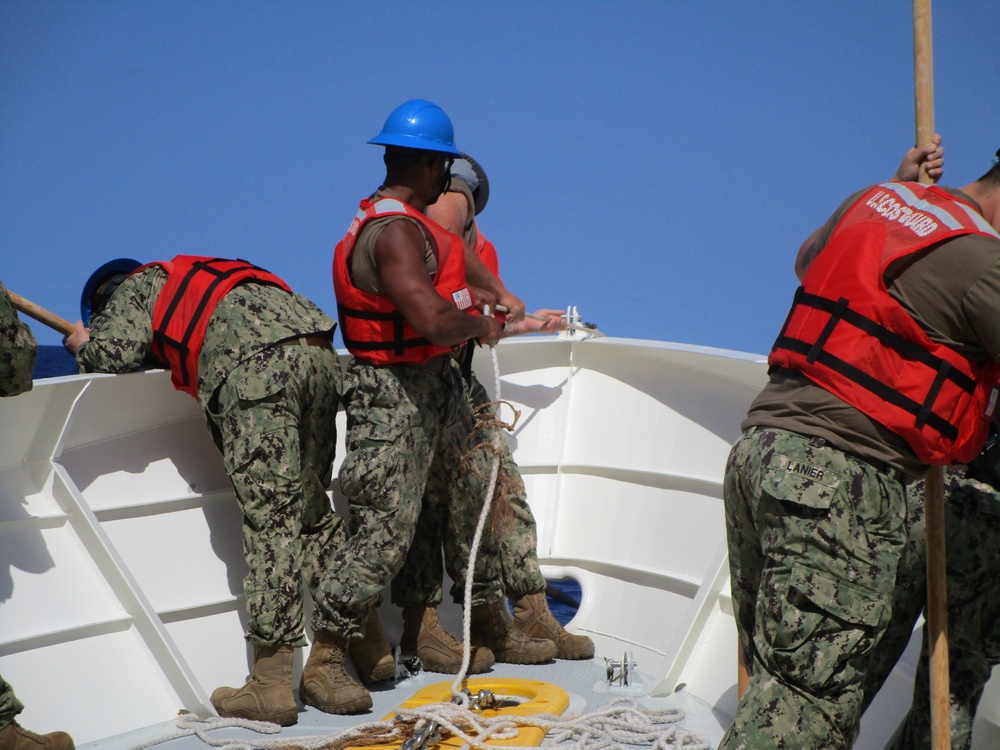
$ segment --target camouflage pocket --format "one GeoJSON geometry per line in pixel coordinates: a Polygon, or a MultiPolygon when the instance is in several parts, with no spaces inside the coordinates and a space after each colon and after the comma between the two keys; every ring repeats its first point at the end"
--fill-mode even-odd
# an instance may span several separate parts
{"type": "MultiPolygon", "coordinates": [[[[297,439],[293,434],[287,411],[279,395],[263,396],[259,399],[244,399],[241,393],[239,404],[231,404],[218,420],[222,428],[222,448],[225,467],[232,479],[234,474],[252,468],[251,475],[255,481],[265,481],[274,474],[287,474],[286,468],[290,463],[297,467],[299,459],[297,439]],[[287,455],[293,448],[296,455],[287,455]]],[[[252,384],[249,393],[256,395],[261,392],[257,384],[252,384]]],[[[236,384],[236,390],[240,392],[240,384],[236,384]]]]}
{"type": "Polygon", "coordinates": [[[223,454],[224,467],[231,480],[235,483],[245,477],[244,481],[260,482],[260,471],[252,471],[254,465],[264,459],[264,452],[262,446],[256,441],[237,438],[232,438],[224,441],[223,454]]]}
{"type": "Polygon", "coordinates": [[[383,512],[388,511],[397,505],[402,488],[406,486],[405,478],[410,470],[395,443],[371,439],[358,440],[358,447],[350,451],[342,464],[339,477],[341,491],[349,500],[351,507],[369,507],[383,512]]]}
{"type": "Polygon", "coordinates": [[[812,693],[829,686],[830,680],[850,677],[844,673],[845,662],[868,651],[874,643],[874,637],[887,614],[886,605],[888,597],[822,571],[793,563],[780,609],[780,617],[773,625],[773,632],[764,632],[767,642],[757,644],[762,653],[768,653],[776,668],[791,681],[812,693]]]}
{"type": "Polygon", "coordinates": [[[824,464],[777,453],[772,458],[762,476],[762,490],[775,499],[817,510],[828,510],[842,483],[841,477],[824,464]]]}
{"type": "Polygon", "coordinates": [[[271,399],[283,390],[288,380],[289,368],[287,361],[279,354],[284,354],[278,346],[253,357],[230,375],[230,379],[234,380],[233,384],[241,400],[250,402],[271,399]]]}

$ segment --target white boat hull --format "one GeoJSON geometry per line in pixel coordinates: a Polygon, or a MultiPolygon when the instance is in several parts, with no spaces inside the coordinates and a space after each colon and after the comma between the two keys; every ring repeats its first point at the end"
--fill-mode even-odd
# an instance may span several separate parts
{"type": "MultiPolygon", "coordinates": [[[[249,664],[243,629],[241,518],[221,462],[195,400],[172,389],[166,372],[156,371],[123,376],[76,376],[39,381],[31,393],[0,401],[0,493],[0,554],[10,577],[0,581],[0,672],[27,706],[18,721],[35,731],[68,730],[80,745],[168,721],[182,710],[210,716],[209,694],[217,685],[242,685],[249,664]]],[[[652,698],[682,690],[724,717],[735,709],[735,630],[732,618],[721,494],[724,461],[748,406],[767,378],[763,357],[702,348],[618,339],[579,342],[538,339],[506,342],[499,347],[502,397],[522,411],[511,440],[538,524],[540,561],[548,578],[573,577],[581,583],[582,603],[569,629],[591,635],[600,657],[632,656],[652,698]]],[[[908,706],[915,649],[911,649],[867,719],[860,747],[881,747],[908,706]]],[[[980,713],[995,722],[1000,710],[1000,691],[991,682],[980,713]]],[[[490,357],[477,353],[477,372],[489,390],[495,384],[490,357]]],[[[382,609],[390,637],[399,632],[391,606],[382,609]]],[[[990,723],[976,735],[996,739],[996,724],[990,723]]]]}

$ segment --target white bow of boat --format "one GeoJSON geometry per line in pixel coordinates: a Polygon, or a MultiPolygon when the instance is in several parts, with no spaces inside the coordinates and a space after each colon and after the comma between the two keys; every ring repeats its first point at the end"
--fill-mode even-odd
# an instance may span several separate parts
{"type": "MultiPolygon", "coordinates": [[[[178,712],[212,716],[208,697],[216,686],[241,684],[248,672],[248,651],[243,635],[241,517],[221,461],[195,400],[172,389],[167,373],[156,371],[119,376],[89,375],[40,380],[29,394],[0,400],[0,492],[0,671],[26,706],[18,722],[35,731],[68,730],[80,747],[133,748],[174,730],[178,712]]],[[[498,665],[486,677],[524,677],[558,684],[570,694],[570,712],[586,713],[624,695],[652,710],[679,708],[687,713],[681,727],[717,743],[736,706],[736,638],[730,598],[722,502],[724,462],[748,407],[766,379],[766,362],[759,356],[699,347],[606,337],[585,341],[569,336],[505,341],[497,347],[503,398],[522,412],[510,439],[538,525],[538,554],[548,579],[572,578],[579,582],[583,601],[568,629],[592,636],[598,649],[594,660],[529,667],[498,665]]],[[[864,721],[859,747],[882,747],[908,708],[915,652],[914,643],[864,721]]],[[[299,737],[381,718],[419,689],[448,676],[423,674],[374,692],[375,709],[363,717],[333,717],[308,708],[284,735],[299,737]]],[[[995,679],[987,687],[980,713],[994,730],[1000,711],[1000,690],[995,679]]],[[[380,611],[391,642],[402,632],[399,614],[387,603],[380,611]]],[[[461,633],[459,608],[442,608],[442,622],[454,633],[461,633]]],[[[476,357],[484,385],[494,382],[489,357],[476,357]]],[[[297,655],[293,685],[303,664],[297,655]]],[[[334,485],[334,504],[345,506],[334,485]]]]}

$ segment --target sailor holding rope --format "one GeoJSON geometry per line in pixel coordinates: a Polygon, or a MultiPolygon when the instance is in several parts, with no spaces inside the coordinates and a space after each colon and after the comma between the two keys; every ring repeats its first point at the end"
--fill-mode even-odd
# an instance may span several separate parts
{"type": "MultiPolygon", "coordinates": [[[[471,473],[481,477],[488,476],[495,459],[501,462],[498,496],[494,500],[494,517],[478,556],[472,591],[490,590],[489,603],[472,608],[471,635],[473,644],[488,648],[499,663],[541,664],[555,658],[573,659],[593,657],[594,645],[589,637],[568,633],[549,611],[545,595],[546,583],[538,564],[536,527],[519,471],[505,439],[499,439],[499,457],[493,453],[493,430],[500,429],[491,399],[470,366],[475,347],[466,346],[459,356],[469,390],[470,404],[477,418],[474,453],[466,457],[471,473]],[[504,595],[514,603],[515,618],[510,622],[500,609],[504,595]],[[487,566],[495,555],[499,562],[499,579],[489,580],[487,566]]],[[[404,656],[415,654],[427,670],[454,674],[462,662],[462,646],[441,627],[435,611],[442,600],[442,546],[446,568],[454,583],[450,592],[455,602],[462,604],[468,551],[457,546],[449,532],[449,519],[424,512],[407,561],[391,585],[393,602],[403,608],[404,629],[401,645],[404,656]]],[[[495,247],[479,230],[477,217],[487,205],[490,189],[488,177],[479,162],[467,154],[454,160],[449,188],[427,211],[429,217],[464,239],[467,265],[478,264],[499,281],[499,261],[495,247]]],[[[505,325],[504,336],[532,333],[556,333],[567,328],[561,310],[543,309],[517,323],[505,325]]],[[[482,671],[479,664],[472,664],[470,673],[482,671]]]]}
{"type": "Polygon", "coordinates": [[[349,501],[352,536],[333,558],[316,604],[322,622],[304,672],[300,694],[305,702],[331,714],[355,712],[371,706],[369,694],[343,668],[348,639],[361,636],[366,618],[385,587],[404,563],[424,500],[446,503],[459,528],[472,539],[484,492],[468,492],[461,467],[471,416],[462,375],[451,353],[470,339],[493,346],[503,332],[497,319],[476,313],[466,271],[462,240],[428,219],[424,211],[447,189],[452,159],[458,156],[452,123],[440,107],[425,100],[409,100],[390,113],[380,133],[368,142],[385,147],[386,176],[383,185],[361,204],[334,256],[333,280],[344,343],[353,356],[347,376],[351,391],[347,407],[347,453],[339,474],[340,488],[349,501]]]}

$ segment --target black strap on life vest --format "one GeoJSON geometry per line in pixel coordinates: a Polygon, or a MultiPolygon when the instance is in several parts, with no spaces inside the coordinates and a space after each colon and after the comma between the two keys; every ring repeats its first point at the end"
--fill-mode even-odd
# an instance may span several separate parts
{"type": "Polygon", "coordinates": [[[784,349],[805,356],[809,363],[817,362],[870,391],[886,401],[914,415],[916,428],[920,429],[926,424],[950,440],[958,438],[958,427],[932,412],[933,405],[945,382],[950,381],[958,388],[970,394],[976,390],[976,381],[958,370],[949,363],[849,307],[848,301],[844,298],[833,300],[809,293],[799,287],[794,297],[792,308],[771,350],[784,349]],[[882,345],[894,350],[904,358],[920,362],[937,373],[923,403],[913,400],[842,359],[825,351],[823,347],[836,326],[841,320],[876,338],[882,345]],[[828,313],[830,318],[816,342],[809,342],[787,336],[786,330],[795,308],[800,305],[828,313]]]}
{"type": "Polygon", "coordinates": [[[470,340],[459,346],[456,356],[462,376],[467,386],[471,388],[472,380],[472,365],[474,352],[476,347],[474,341],[470,340]]]}
{"type": "MultiPolygon", "coordinates": [[[[165,352],[168,347],[175,349],[180,353],[182,363],[187,361],[190,354],[190,343],[199,321],[206,312],[207,307],[217,287],[233,275],[251,269],[267,272],[262,269],[242,259],[235,259],[244,264],[223,271],[212,266],[217,263],[232,263],[227,259],[213,259],[206,261],[195,261],[190,269],[180,281],[160,323],[159,330],[154,331],[153,338],[160,351],[165,352]],[[193,313],[183,334],[179,339],[168,337],[166,331],[181,301],[184,297],[195,276],[202,273],[207,273],[215,277],[207,286],[193,313]]],[[[191,387],[188,368],[182,366],[180,376],[184,386],[191,387]]]]}
{"type": "Polygon", "coordinates": [[[343,322],[341,328],[345,346],[348,350],[367,351],[389,351],[398,356],[402,355],[407,349],[431,344],[429,340],[423,337],[404,339],[404,319],[399,311],[383,312],[350,308],[338,302],[338,314],[343,322]],[[346,322],[348,318],[371,321],[384,321],[393,323],[393,335],[391,341],[382,341],[376,342],[355,340],[348,337],[349,327],[346,322]]]}

